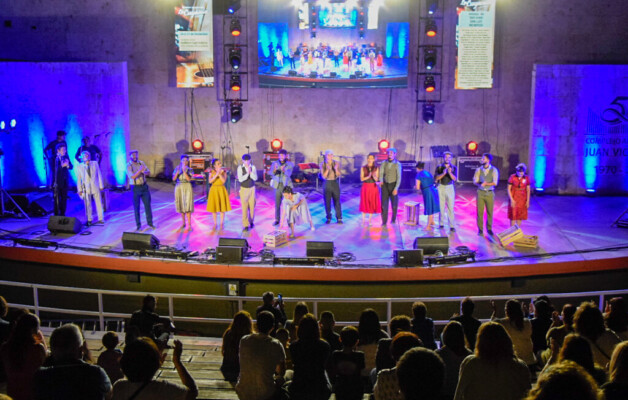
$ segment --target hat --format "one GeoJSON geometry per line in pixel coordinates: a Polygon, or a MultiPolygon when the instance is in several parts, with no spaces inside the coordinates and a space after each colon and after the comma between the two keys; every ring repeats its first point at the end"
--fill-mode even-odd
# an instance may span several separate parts
{"type": "Polygon", "coordinates": [[[519,163],[515,168],[516,171],[523,170],[525,172],[527,171],[527,167],[526,166],[524,163],[519,163]]]}
{"type": "Polygon", "coordinates": [[[393,147],[389,148],[388,147],[387,152],[393,151],[391,152],[397,153],[397,149],[393,147]]]}
{"type": "Polygon", "coordinates": [[[131,150],[129,153],[129,155],[132,155],[134,153],[139,154],[139,151],[137,150],[131,150]]]}
{"type": "Polygon", "coordinates": [[[330,155],[332,155],[335,153],[331,150],[327,150],[324,152],[325,156],[332,154],[330,155]]]}

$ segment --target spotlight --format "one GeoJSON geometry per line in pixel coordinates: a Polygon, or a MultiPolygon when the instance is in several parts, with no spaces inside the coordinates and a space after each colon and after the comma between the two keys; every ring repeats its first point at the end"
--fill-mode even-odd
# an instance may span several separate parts
{"type": "Polygon", "coordinates": [[[196,153],[200,153],[203,151],[204,147],[204,143],[203,141],[199,139],[195,139],[192,143],[192,148],[195,154],[196,153]]]}
{"type": "Polygon", "coordinates": [[[542,187],[537,187],[536,186],[535,191],[540,194],[544,192],[545,189],[542,187]]]}
{"type": "Polygon", "coordinates": [[[229,49],[229,62],[233,70],[237,70],[240,68],[241,62],[241,49],[237,47],[236,47],[229,49]]]}
{"type": "Polygon", "coordinates": [[[276,152],[282,149],[283,147],[283,143],[280,139],[276,138],[271,141],[271,147],[272,151],[276,152]]]}
{"type": "Polygon", "coordinates": [[[435,21],[430,19],[427,23],[425,33],[428,37],[435,37],[437,33],[437,26],[435,22],[435,21]]]}
{"type": "Polygon", "coordinates": [[[466,145],[466,151],[468,156],[473,156],[477,155],[478,149],[478,143],[473,141],[469,141],[466,145]]]}
{"type": "Polygon", "coordinates": [[[13,129],[16,127],[16,123],[17,123],[16,119],[12,119],[10,122],[10,128],[13,129]]]}
{"type": "Polygon", "coordinates": [[[430,75],[427,75],[425,78],[424,83],[424,87],[426,92],[433,92],[435,89],[435,81],[434,76],[430,75]]]}
{"type": "Polygon", "coordinates": [[[436,66],[437,58],[437,50],[434,48],[426,48],[424,51],[424,61],[425,67],[427,70],[431,70],[436,66]]]}
{"type": "Polygon", "coordinates": [[[433,104],[423,104],[423,105],[422,111],[423,119],[427,124],[433,124],[435,119],[435,105],[433,104]]]}
{"type": "Polygon", "coordinates": [[[239,74],[233,74],[231,77],[230,82],[230,86],[231,90],[236,91],[236,92],[241,90],[242,86],[241,78],[239,74]]]}
{"type": "Polygon", "coordinates": [[[387,151],[390,146],[389,140],[383,139],[378,142],[378,147],[379,151],[383,153],[387,151]]]}
{"type": "Polygon", "coordinates": [[[231,0],[227,10],[229,14],[233,14],[238,11],[241,7],[241,0],[231,0]]]}
{"type": "Polygon", "coordinates": [[[428,0],[426,1],[427,11],[429,15],[431,15],[435,14],[438,9],[438,0],[428,0]]]}
{"type": "Polygon", "coordinates": [[[230,106],[230,119],[232,123],[236,123],[240,120],[241,120],[243,116],[243,112],[242,105],[240,102],[232,102],[230,106]]]}
{"type": "Polygon", "coordinates": [[[240,36],[240,35],[242,31],[240,22],[238,19],[234,18],[233,20],[232,18],[230,25],[230,29],[232,36],[240,36]]]}
{"type": "Polygon", "coordinates": [[[0,120],[0,130],[4,131],[6,128],[6,123],[3,119],[1,122],[0,120]]]}
{"type": "Polygon", "coordinates": [[[592,188],[588,188],[587,190],[586,188],[586,192],[589,194],[592,194],[596,192],[596,190],[592,188]]]}

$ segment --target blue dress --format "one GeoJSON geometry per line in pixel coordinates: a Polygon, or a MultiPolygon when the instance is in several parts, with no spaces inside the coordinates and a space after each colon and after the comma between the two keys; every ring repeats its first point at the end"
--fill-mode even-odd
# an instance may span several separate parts
{"type": "Polygon", "coordinates": [[[420,181],[421,189],[423,195],[424,203],[424,215],[432,215],[440,212],[438,193],[434,183],[433,177],[426,169],[416,174],[416,180],[420,181]]]}

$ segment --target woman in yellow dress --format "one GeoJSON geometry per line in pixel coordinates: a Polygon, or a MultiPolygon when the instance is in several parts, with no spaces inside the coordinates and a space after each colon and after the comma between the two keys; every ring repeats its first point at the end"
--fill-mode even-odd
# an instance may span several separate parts
{"type": "Polygon", "coordinates": [[[211,185],[208,196],[207,211],[213,213],[214,227],[213,226],[214,231],[218,226],[217,219],[217,214],[220,214],[220,230],[224,229],[224,213],[231,210],[231,206],[229,196],[225,186],[227,176],[227,172],[223,170],[221,161],[217,159],[213,159],[210,167],[208,181],[211,185]]]}

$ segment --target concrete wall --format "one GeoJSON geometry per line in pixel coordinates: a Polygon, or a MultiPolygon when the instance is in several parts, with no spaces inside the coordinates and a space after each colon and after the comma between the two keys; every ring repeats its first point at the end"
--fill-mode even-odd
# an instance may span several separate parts
{"type": "MultiPolygon", "coordinates": [[[[248,102],[244,106],[244,118],[238,124],[225,124],[224,109],[217,100],[222,88],[195,90],[194,95],[198,115],[197,130],[211,150],[233,152],[238,159],[248,145],[260,152],[273,137],[282,137],[288,151],[300,152],[305,160],[314,161],[321,150],[330,148],[343,155],[359,155],[375,150],[377,141],[387,134],[401,151],[400,159],[418,157],[422,146],[422,159],[427,159],[429,146],[445,144],[459,151],[469,139],[483,142],[481,150],[489,150],[503,160],[503,177],[519,161],[528,162],[528,142],[530,123],[531,72],[534,63],[627,63],[628,26],[625,22],[626,6],[618,0],[498,0],[495,52],[495,87],[489,90],[461,91],[453,90],[455,14],[456,0],[441,0],[444,7],[443,102],[436,107],[436,124],[425,126],[415,104],[416,64],[411,62],[410,87],[406,89],[362,89],[358,90],[304,89],[258,89],[256,76],[252,76],[248,102]]],[[[191,138],[188,107],[189,91],[173,87],[173,10],[176,0],[136,0],[34,0],[27,2],[6,2],[0,20],[0,58],[6,60],[37,61],[126,61],[128,65],[131,146],[142,150],[145,160],[178,160],[177,153],[186,150],[191,138]]],[[[248,0],[249,60],[256,60],[256,0],[248,0]]],[[[411,60],[415,60],[418,34],[419,0],[411,0],[411,60]]],[[[222,16],[215,16],[216,68],[222,67],[222,16]]],[[[250,62],[249,71],[257,67],[250,62]]]]}

